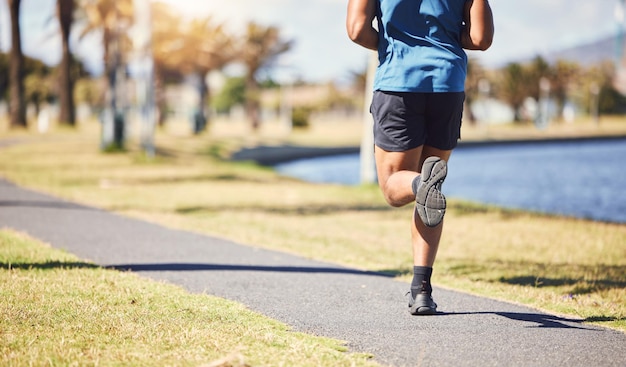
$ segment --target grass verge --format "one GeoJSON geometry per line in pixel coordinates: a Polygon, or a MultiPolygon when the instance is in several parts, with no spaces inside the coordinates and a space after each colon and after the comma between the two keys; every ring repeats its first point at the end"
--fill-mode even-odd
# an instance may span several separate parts
{"type": "MultiPolygon", "coordinates": [[[[349,187],[311,184],[277,176],[273,171],[250,164],[226,162],[218,158],[238,147],[268,142],[263,136],[221,135],[216,131],[197,137],[160,132],[156,138],[160,153],[156,158],[148,159],[132,147],[127,154],[103,154],[98,151],[98,135],[87,129],[76,132],[62,132],[43,137],[23,137],[25,143],[4,148],[0,157],[0,169],[6,177],[19,184],[45,191],[69,199],[177,228],[224,237],[243,243],[270,248],[363,269],[387,272],[407,280],[411,267],[408,222],[411,208],[391,209],[385,203],[376,186],[349,187]]],[[[593,323],[626,331],[626,226],[515,211],[451,200],[433,281],[438,285],[486,296],[520,303],[553,312],[578,317],[593,323]]],[[[319,130],[272,140],[270,144],[317,144],[329,135],[329,131],[319,130]]],[[[529,136],[506,127],[506,138],[529,136]]],[[[488,134],[492,138],[499,133],[492,129],[488,134]]],[[[612,129],[619,133],[619,125],[612,124],[612,129]]]]}
{"type": "Polygon", "coordinates": [[[234,366],[376,366],[367,355],[346,353],[344,344],[340,341],[293,332],[285,325],[255,313],[236,303],[207,295],[190,294],[177,286],[144,279],[132,273],[104,269],[9,230],[0,230],[0,350],[0,366],[73,365],[214,366],[219,367],[234,366]]]}

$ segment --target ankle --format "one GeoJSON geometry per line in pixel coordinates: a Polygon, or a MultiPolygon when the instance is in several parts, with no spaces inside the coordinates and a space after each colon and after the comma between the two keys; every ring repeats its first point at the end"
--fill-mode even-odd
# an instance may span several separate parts
{"type": "Polygon", "coordinates": [[[429,295],[432,293],[431,276],[433,271],[433,267],[419,266],[414,266],[414,273],[413,280],[411,284],[411,293],[414,298],[418,294],[424,293],[429,295]]]}

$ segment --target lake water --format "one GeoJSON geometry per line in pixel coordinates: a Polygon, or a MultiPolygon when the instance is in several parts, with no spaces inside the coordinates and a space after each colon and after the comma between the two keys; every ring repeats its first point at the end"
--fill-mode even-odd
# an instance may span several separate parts
{"type": "MultiPolygon", "coordinates": [[[[502,145],[461,146],[455,150],[450,160],[448,176],[443,186],[443,193],[450,198],[457,198],[501,206],[610,222],[626,223],[626,139],[609,139],[560,142],[517,143],[502,145]]],[[[357,185],[360,179],[359,154],[346,155],[302,160],[276,165],[276,170],[282,174],[312,182],[357,185]]]]}

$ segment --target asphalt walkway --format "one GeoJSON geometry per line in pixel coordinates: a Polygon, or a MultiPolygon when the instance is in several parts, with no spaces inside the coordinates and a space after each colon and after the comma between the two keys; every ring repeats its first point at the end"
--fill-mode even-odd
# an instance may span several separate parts
{"type": "Polygon", "coordinates": [[[16,229],[103,266],[135,271],[143,276],[180,285],[191,292],[204,292],[243,303],[251,309],[288,324],[295,330],[348,341],[350,351],[372,353],[379,363],[395,366],[626,366],[626,334],[585,324],[580,321],[547,314],[525,307],[436,288],[434,295],[441,312],[438,316],[415,317],[408,314],[405,295],[409,285],[379,274],[364,272],[272,251],[241,245],[227,240],[171,229],[65,201],[51,196],[23,189],[0,179],[0,227],[16,229]]]}

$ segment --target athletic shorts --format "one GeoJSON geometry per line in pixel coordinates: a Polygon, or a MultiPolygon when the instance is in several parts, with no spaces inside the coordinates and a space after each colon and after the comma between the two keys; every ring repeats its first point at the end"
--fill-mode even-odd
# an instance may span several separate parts
{"type": "Polygon", "coordinates": [[[465,94],[464,92],[445,93],[420,93],[375,91],[370,109],[374,120],[374,141],[377,146],[387,151],[400,152],[426,145],[443,150],[451,150],[455,148],[459,139],[465,94]]]}

